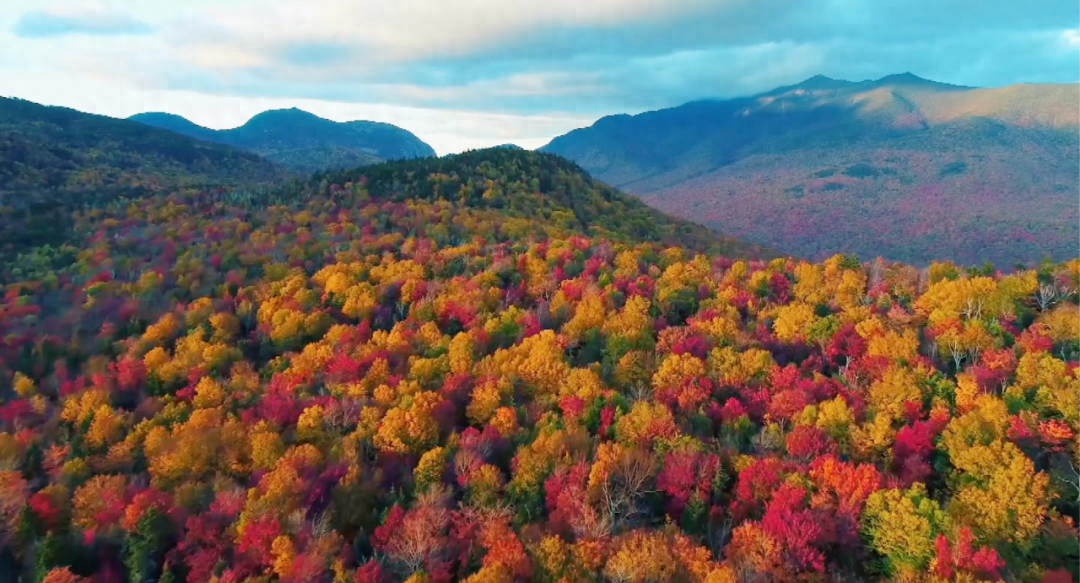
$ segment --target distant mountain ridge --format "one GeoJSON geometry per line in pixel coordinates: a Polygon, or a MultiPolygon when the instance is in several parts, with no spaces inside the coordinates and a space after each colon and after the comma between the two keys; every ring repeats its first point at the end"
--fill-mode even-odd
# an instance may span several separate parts
{"type": "Polygon", "coordinates": [[[117,192],[129,193],[141,190],[157,190],[196,185],[252,183],[284,177],[289,174],[257,155],[224,145],[205,142],[172,132],[121,119],[81,112],[69,108],[48,106],[20,99],[0,97],[0,196],[17,195],[21,198],[37,193],[61,191],[77,196],[99,196],[117,192]]]}
{"type": "Polygon", "coordinates": [[[254,116],[242,126],[226,130],[216,130],[200,126],[178,115],[156,112],[138,114],[129,118],[134,121],[172,131],[202,140],[225,144],[259,154],[287,168],[301,172],[313,172],[362,166],[390,160],[432,157],[437,155],[432,148],[407,130],[385,123],[366,121],[335,122],[295,108],[265,111],[254,116]]]}
{"type": "Polygon", "coordinates": [[[120,197],[134,198],[147,193],[183,188],[197,188],[273,182],[292,175],[259,155],[224,145],[206,142],[173,132],[126,120],[80,112],[69,108],[45,106],[25,100],[0,97],[0,258],[37,245],[61,243],[66,235],[72,210],[120,197]]]}
{"type": "Polygon", "coordinates": [[[944,83],[922,78],[909,72],[895,74],[891,74],[875,80],[851,81],[831,78],[824,75],[816,75],[797,84],[788,86],[783,86],[759,95],[780,95],[792,91],[802,90],[807,91],[818,91],[858,89],[869,89],[886,86],[916,87],[946,89],[975,89],[970,87],[944,83]]]}
{"type": "Polygon", "coordinates": [[[638,196],[659,209],[781,251],[818,259],[839,252],[918,263],[936,258],[976,264],[988,260],[1004,265],[1075,256],[1080,216],[1074,196],[1080,188],[1080,84],[1017,85],[989,90],[938,83],[906,73],[856,83],[820,76],[751,97],[696,101],[672,108],[635,115],[613,115],[554,139],[539,150],[568,157],[599,179],[638,196]]]}

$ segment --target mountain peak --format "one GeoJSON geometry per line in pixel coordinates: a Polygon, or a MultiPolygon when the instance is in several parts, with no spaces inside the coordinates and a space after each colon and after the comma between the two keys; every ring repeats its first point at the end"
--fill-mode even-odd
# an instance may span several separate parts
{"type": "Polygon", "coordinates": [[[126,119],[140,122],[146,125],[159,126],[163,124],[185,126],[200,127],[184,117],[176,114],[164,112],[146,112],[133,115],[126,119]]]}
{"type": "Polygon", "coordinates": [[[869,81],[863,82],[870,85],[879,87],[886,86],[900,86],[930,88],[954,90],[958,90],[975,89],[973,87],[940,82],[920,77],[910,72],[904,72],[885,76],[875,81],[869,81]]]}
{"type": "Polygon", "coordinates": [[[267,114],[282,114],[291,113],[293,114],[298,113],[308,115],[315,115],[303,110],[296,107],[290,107],[288,108],[283,108],[267,110],[261,113],[264,115],[267,114]]]}
{"type": "Polygon", "coordinates": [[[389,124],[365,121],[336,122],[295,107],[263,111],[253,116],[242,126],[225,130],[214,130],[198,126],[179,116],[161,113],[150,113],[133,116],[133,120],[204,140],[226,144],[264,156],[290,169],[302,172],[309,172],[362,166],[384,160],[435,156],[435,151],[410,132],[389,124]]]}
{"type": "Polygon", "coordinates": [[[158,119],[187,120],[181,115],[165,112],[145,112],[130,116],[128,119],[134,120],[143,119],[150,119],[154,118],[158,119]]]}
{"type": "Polygon", "coordinates": [[[886,84],[929,84],[934,82],[916,75],[910,72],[906,72],[902,73],[888,75],[876,81],[877,83],[886,84]]]}
{"type": "Polygon", "coordinates": [[[794,87],[798,89],[815,90],[828,90],[846,86],[852,84],[848,81],[830,78],[824,75],[819,74],[805,80],[794,87]]]}
{"type": "Polygon", "coordinates": [[[201,140],[212,141],[213,130],[200,126],[184,117],[176,114],[164,112],[148,112],[129,116],[128,120],[135,121],[146,125],[171,131],[201,140]]]}
{"type": "Polygon", "coordinates": [[[272,122],[272,123],[293,122],[330,121],[309,112],[293,107],[292,108],[282,109],[268,110],[255,115],[245,124],[272,122]]]}
{"type": "Polygon", "coordinates": [[[766,96],[774,96],[784,94],[793,91],[823,91],[840,89],[852,85],[853,82],[831,78],[821,74],[817,74],[799,83],[792,85],[780,87],[764,94],[766,96]]]}

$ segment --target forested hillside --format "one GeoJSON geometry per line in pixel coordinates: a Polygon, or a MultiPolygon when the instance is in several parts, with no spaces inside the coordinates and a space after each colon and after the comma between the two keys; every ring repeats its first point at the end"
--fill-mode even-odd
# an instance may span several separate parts
{"type": "Polygon", "coordinates": [[[66,108],[45,106],[19,99],[0,98],[0,147],[4,155],[0,158],[0,193],[21,193],[32,191],[62,190],[74,193],[111,193],[116,192],[161,191],[172,188],[211,183],[236,184],[274,178],[280,171],[261,157],[229,147],[204,142],[138,123],[85,113],[66,108]]]}
{"type": "Polygon", "coordinates": [[[777,256],[772,250],[718,234],[691,222],[671,217],[655,210],[636,199],[593,179],[573,163],[557,156],[515,149],[498,147],[450,156],[395,162],[370,167],[318,175],[272,194],[271,199],[277,196],[310,196],[323,192],[327,183],[365,182],[373,197],[401,202],[413,200],[453,200],[469,207],[498,210],[511,217],[531,219],[579,233],[637,242],[650,241],[741,257],[764,258],[777,256]]]}
{"type": "Polygon", "coordinates": [[[69,234],[71,212],[76,209],[120,197],[136,197],[151,193],[170,192],[178,188],[259,183],[285,177],[288,173],[256,155],[225,146],[208,143],[134,122],[84,113],[65,108],[44,106],[28,101],[0,97],[0,257],[9,258],[16,252],[43,244],[61,244],[69,234]]]}
{"type": "Polygon", "coordinates": [[[1080,183],[1080,84],[1028,85],[983,89],[942,84],[907,74],[858,83],[819,77],[752,97],[695,102],[659,111],[604,117],[591,126],[558,137],[542,149],[572,159],[597,178],[639,197],[658,209],[777,250],[819,260],[841,252],[926,265],[935,260],[952,260],[962,264],[1033,265],[1045,258],[1064,260],[1075,256],[1080,229],[1080,209],[1075,202],[1080,183]]]}
{"type": "Polygon", "coordinates": [[[715,243],[581,174],[574,165],[553,156],[496,148],[449,158],[387,164],[273,187],[218,190],[182,189],[72,212],[72,242],[61,250],[39,248],[6,264],[0,307],[0,572],[47,583],[180,582],[412,583],[562,581],[624,582],[975,581],[1065,582],[1077,580],[1080,259],[1010,274],[937,263],[927,269],[838,255],[818,264],[787,258],[767,261],[696,252],[715,243]]]}

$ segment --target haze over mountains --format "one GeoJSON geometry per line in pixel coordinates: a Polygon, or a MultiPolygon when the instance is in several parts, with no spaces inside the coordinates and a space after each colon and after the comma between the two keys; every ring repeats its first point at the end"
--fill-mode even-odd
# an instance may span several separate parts
{"type": "Polygon", "coordinates": [[[389,124],[367,121],[333,122],[297,108],[266,111],[255,116],[242,126],[226,130],[215,130],[200,126],[178,115],[157,112],[138,114],[129,118],[144,124],[170,130],[197,139],[229,145],[258,154],[294,171],[309,172],[357,167],[389,160],[429,157],[437,155],[432,148],[408,131],[389,124]]]}
{"type": "Polygon", "coordinates": [[[1004,267],[1018,261],[1033,262],[1049,256],[1059,259],[1075,255],[1078,230],[1080,90],[1076,84],[1013,86],[995,89],[962,88],[901,73],[873,81],[851,82],[819,76],[756,96],[722,101],[701,101],[638,115],[612,115],[554,140],[540,150],[572,158],[595,177],[638,196],[657,208],[781,251],[819,259],[840,252],[925,264],[934,258],[972,264],[989,260],[1004,267]]]}

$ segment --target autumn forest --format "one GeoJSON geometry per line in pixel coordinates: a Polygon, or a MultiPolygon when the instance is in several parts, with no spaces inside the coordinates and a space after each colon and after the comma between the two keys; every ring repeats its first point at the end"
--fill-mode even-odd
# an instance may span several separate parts
{"type": "Polygon", "coordinates": [[[240,187],[165,186],[60,209],[65,227],[42,245],[11,250],[0,271],[0,580],[39,583],[509,583],[513,582],[736,583],[853,581],[1066,583],[1077,580],[1080,401],[1080,259],[1006,271],[936,262],[925,268],[840,254],[817,264],[720,237],[652,210],[551,154],[487,149],[444,158],[390,163],[279,183],[240,187]]]}

